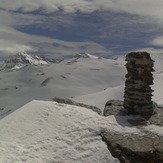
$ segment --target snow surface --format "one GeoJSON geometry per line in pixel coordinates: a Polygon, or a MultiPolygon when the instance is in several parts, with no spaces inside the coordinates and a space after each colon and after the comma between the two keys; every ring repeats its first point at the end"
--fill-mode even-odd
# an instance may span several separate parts
{"type": "MultiPolygon", "coordinates": [[[[105,58],[98,59],[95,55],[95,57],[90,56],[84,58],[83,55],[91,55],[83,53],[80,59],[79,55],[77,60],[73,58],[71,59],[66,59],[60,63],[56,63],[45,65],[30,65],[17,70],[5,69],[0,71],[0,115],[6,116],[5,115],[20,107],[34,99],[39,100],[51,100],[55,97],[65,98],[69,98],[82,103],[93,105],[102,109],[104,108],[105,104],[108,100],[114,99],[123,100],[125,77],[126,72],[125,63],[125,57],[121,56],[113,59],[103,59],[105,58]]],[[[163,95],[162,91],[163,85],[163,55],[151,55],[152,59],[155,60],[154,84],[152,87],[154,91],[153,95],[153,100],[159,104],[159,105],[163,105],[163,95]]]]}
{"type": "Polygon", "coordinates": [[[102,109],[103,111],[103,107],[104,109],[106,102],[109,100],[107,99],[113,100],[111,99],[118,100],[123,100],[123,95],[124,85],[119,85],[119,86],[111,88],[106,88],[108,89],[103,90],[100,92],[95,93],[81,96],[78,96],[73,99],[74,100],[78,102],[83,103],[90,105],[93,105],[102,109]]]}
{"type": "Polygon", "coordinates": [[[150,125],[141,129],[137,129],[136,127],[132,127],[127,123],[128,116],[124,117],[116,116],[103,117],[99,115],[91,110],[85,108],[69,105],[61,104],[54,102],[36,101],[32,101],[4,118],[0,122],[0,162],[7,163],[11,162],[14,163],[20,163],[24,162],[29,163],[118,163],[119,161],[111,156],[109,152],[105,143],[101,141],[100,133],[104,131],[112,134],[116,133],[129,134],[135,134],[140,135],[144,133],[141,131],[149,132],[153,132],[160,133],[163,137],[163,132],[159,126],[150,125]]]}
{"type": "MultiPolygon", "coordinates": [[[[114,93],[114,89],[118,92],[117,87],[124,84],[125,77],[124,76],[126,72],[125,68],[121,62],[117,64],[117,61],[110,59],[84,58],[78,59],[75,63],[73,58],[61,62],[57,64],[41,65],[33,66],[35,65],[30,65],[18,70],[4,70],[0,71],[0,92],[1,90],[0,99],[0,108],[4,108],[5,111],[0,111],[0,114],[5,114],[6,111],[8,111],[19,108],[30,101],[34,99],[41,100],[51,100],[55,97],[68,98],[73,98],[86,95],[95,93],[97,94],[106,90],[111,90],[110,95],[103,97],[106,101],[110,98],[116,98],[117,94],[114,93]]],[[[117,97],[123,99],[120,96],[121,92],[117,97]]],[[[98,104],[98,106],[103,106],[98,104]]],[[[106,93],[103,94],[106,95],[106,93]]]]}
{"type": "Polygon", "coordinates": [[[114,163],[119,162],[112,158],[105,144],[101,141],[100,132],[105,128],[111,130],[117,125],[114,117],[106,118],[101,117],[92,111],[78,107],[65,105],[52,102],[36,101],[32,101],[32,102],[19,109],[13,113],[6,117],[0,121],[0,162],[7,163],[11,162],[14,163],[20,163],[24,162],[31,163],[74,163],[79,163],[83,162],[92,163],[94,162],[99,163],[106,163],[110,162],[114,163]]]}

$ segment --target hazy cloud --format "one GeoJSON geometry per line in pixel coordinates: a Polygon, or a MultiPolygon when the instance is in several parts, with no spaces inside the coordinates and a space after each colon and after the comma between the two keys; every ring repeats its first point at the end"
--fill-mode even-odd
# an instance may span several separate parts
{"type": "Polygon", "coordinates": [[[71,0],[0,0],[0,21],[1,19],[0,28],[0,49],[1,53],[14,53],[18,51],[25,51],[51,53],[57,53],[61,55],[68,54],[82,51],[95,52],[103,54],[112,53],[109,49],[109,45],[115,44],[114,47],[110,47],[110,49],[121,47],[128,48],[130,44],[139,46],[143,45],[150,46],[163,46],[163,36],[163,22],[162,18],[163,12],[162,8],[163,4],[163,0],[152,1],[154,0],[142,0],[138,2],[137,0],[71,0]],[[84,36],[82,41],[76,40],[79,42],[73,42],[73,40],[61,41],[53,33],[61,32],[62,28],[68,31],[62,34],[69,39],[69,30],[75,31],[72,33],[73,39],[84,36]],[[40,30],[41,32],[37,35],[28,29],[29,26],[40,30]],[[47,31],[51,32],[54,37],[42,34],[47,31]],[[121,43],[126,41],[126,44],[121,45],[121,43]],[[28,32],[24,31],[27,27],[28,32]],[[54,46],[55,43],[60,46],[54,46]]]}
{"type": "Polygon", "coordinates": [[[134,14],[155,16],[156,17],[161,18],[163,13],[162,7],[163,5],[163,1],[161,0],[154,1],[152,0],[143,0],[139,1],[135,0],[99,0],[70,0],[22,0],[0,0],[1,6],[2,9],[14,11],[20,10],[24,12],[29,12],[42,9],[42,12],[48,13],[55,12],[61,9],[65,11],[66,12],[73,13],[77,11],[88,13],[98,10],[113,10],[117,12],[126,12],[134,14]]]}
{"type": "Polygon", "coordinates": [[[67,19],[67,15],[55,17],[51,16],[50,22],[52,22],[53,23],[48,24],[49,18],[49,17],[42,15],[16,13],[4,11],[0,10],[0,21],[1,19],[0,28],[0,54],[1,56],[14,54],[21,51],[28,51],[32,53],[38,52],[38,54],[42,53],[47,54],[52,54],[64,56],[65,55],[73,55],[78,52],[84,52],[82,51],[92,52],[96,51],[98,53],[104,54],[108,53],[106,49],[104,47],[97,43],[89,41],[79,42],[75,42],[63,41],[58,39],[52,38],[47,37],[49,36],[44,36],[32,34],[25,33],[20,31],[19,28],[22,28],[30,25],[34,26],[34,25],[39,27],[37,28],[45,28],[45,30],[55,30],[55,28],[54,23],[57,22],[59,26],[60,25],[64,26],[71,26],[72,24],[71,16],[67,19]],[[58,44],[60,46],[54,46],[54,44],[58,44]]]}
{"type": "Polygon", "coordinates": [[[155,38],[149,43],[154,46],[163,47],[163,36],[159,36],[155,38]]]}

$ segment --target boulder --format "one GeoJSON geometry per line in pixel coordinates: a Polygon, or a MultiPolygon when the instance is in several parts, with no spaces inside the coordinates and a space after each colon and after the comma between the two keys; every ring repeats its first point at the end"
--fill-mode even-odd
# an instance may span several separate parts
{"type": "Polygon", "coordinates": [[[103,113],[104,116],[115,115],[127,115],[128,113],[129,112],[125,109],[124,108],[123,103],[124,105],[124,102],[119,100],[109,100],[105,105],[105,107],[103,113]]]}
{"type": "Polygon", "coordinates": [[[121,114],[121,112],[124,113],[123,103],[124,102],[115,100],[111,100],[106,103],[106,109],[104,109],[104,112],[105,116],[113,115],[117,115],[115,117],[117,121],[121,123],[121,118],[125,119],[126,123],[121,124],[122,126],[126,125],[126,127],[128,127],[127,131],[125,134],[121,131],[118,131],[114,133],[104,132],[101,133],[102,139],[107,145],[109,150],[113,157],[117,158],[119,159],[121,163],[163,163],[163,127],[162,129],[163,123],[163,108],[158,106],[155,102],[154,113],[148,120],[139,116],[126,116],[121,114]],[[132,132],[133,127],[134,128],[138,129],[138,133],[132,133],[132,132]],[[155,132],[155,128],[160,128],[158,129],[155,132]],[[152,131],[149,129],[153,127],[152,131]],[[110,113],[113,111],[114,114],[110,113]]]}
{"type": "Polygon", "coordinates": [[[163,163],[163,136],[155,135],[157,134],[145,133],[144,135],[132,134],[125,135],[118,133],[120,134],[101,133],[102,139],[107,144],[108,148],[112,155],[114,157],[119,159],[121,163],[163,163]]]}
{"type": "Polygon", "coordinates": [[[140,116],[134,115],[135,116],[132,115],[128,116],[128,112],[125,108],[124,110],[123,101],[115,100],[110,100],[106,103],[103,114],[105,116],[115,115],[115,119],[116,119],[118,123],[124,127],[124,125],[128,128],[126,132],[118,131],[114,133],[107,132],[103,131],[101,134],[102,140],[106,143],[109,150],[113,157],[118,158],[121,163],[163,163],[163,127],[162,129],[163,123],[163,108],[158,106],[156,103],[153,103],[154,113],[148,120],[140,116]],[[132,132],[133,127],[134,128],[138,129],[138,133],[132,133],[132,132]],[[151,126],[154,130],[159,127],[160,128],[155,131],[151,131],[150,128],[151,126]],[[124,124],[124,120],[125,118],[125,122],[124,124]]]}

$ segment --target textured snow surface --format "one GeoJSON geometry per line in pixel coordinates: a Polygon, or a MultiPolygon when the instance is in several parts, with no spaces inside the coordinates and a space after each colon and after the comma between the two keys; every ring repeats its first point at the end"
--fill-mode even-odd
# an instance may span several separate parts
{"type": "Polygon", "coordinates": [[[53,102],[33,101],[28,104],[17,110],[0,121],[0,162],[5,163],[20,163],[24,162],[29,163],[92,163],[114,163],[119,162],[111,156],[105,144],[101,141],[100,132],[105,129],[112,130],[122,129],[122,133],[124,131],[121,126],[118,125],[114,117],[105,118],[100,116],[96,113],[91,110],[74,106],[60,104],[53,102]]]}
{"type": "Polygon", "coordinates": [[[70,105],[60,104],[55,102],[41,101],[32,101],[4,118],[0,120],[0,162],[5,163],[23,163],[21,162],[30,163],[118,163],[119,161],[111,156],[109,152],[105,143],[101,141],[100,133],[104,131],[109,133],[114,134],[120,133],[125,135],[134,134],[140,135],[146,132],[151,132],[158,133],[163,136],[163,132],[161,127],[153,125],[150,125],[141,129],[139,128],[132,127],[127,123],[128,116],[124,117],[119,116],[115,117],[116,116],[103,117],[99,115],[91,110],[84,108],[70,105]]]}

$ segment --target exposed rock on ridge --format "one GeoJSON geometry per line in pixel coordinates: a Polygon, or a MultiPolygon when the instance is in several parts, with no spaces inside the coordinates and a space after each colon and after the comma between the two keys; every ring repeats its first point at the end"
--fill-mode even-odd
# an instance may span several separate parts
{"type": "Polygon", "coordinates": [[[105,141],[111,153],[114,157],[119,158],[120,162],[123,163],[163,163],[163,136],[154,135],[149,133],[147,133],[143,135],[136,135],[130,134],[126,135],[122,135],[106,133],[101,133],[102,139],[104,141],[105,141]]]}
{"type": "Polygon", "coordinates": [[[90,109],[98,113],[99,114],[101,114],[101,109],[98,108],[94,106],[88,105],[81,103],[79,103],[69,99],[64,99],[55,97],[53,100],[54,101],[60,103],[72,105],[78,106],[90,109]]]}
{"type": "Polygon", "coordinates": [[[25,66],[30,65],[47,65],[47,64],[56,62],[56,60],[47,58],[45,57],[38,56],[36,55],[31,55],[26,53],[20,52],[22,53],[17,53],[17,55],[15,55],[11,57],[10,57],[4,61],[3,68],[10,69],[19,69],[25,66]]]}
{"type": "Polygon", "coordinates": [[[163,134],[162,130],[163,122],[163,108],[159,107],[158,107],[156,103],[154,109],[155,113],[148,121],[145,119],[138,116],[127,116],[125,115],[126,111],[123,107],[123,101],[115,100],[111,100],[106,103],[106,105],[104,109],[104,116],[114,115],[118,122],[123,124],[124,126],[124,119],[127,126],[125,127],[137,128],[139,132],[134,134],[129,132],[124,134],[124,133],[120,131],[115,133],[106,132],[102,132],[101,135],[102,139],[107,145],[109,150],[113,156],[114,157],[119,159],[121,163],[163,163],[163,134]],[[148,127],[150,126],[154,128],[160,127],[160,131],[154,132],[149,130],[148,127]]]}
{"type": "Polygon", "coordinates": [[[156,104],[151,100],[152,94],[152,90],[150,86],[153,84],[153,74],[152,76],[153,68],[153,61],[150,57],[149,53],[145,52],[132,52],[127,55],[126,58],[127,63],[126,66],[128,73],[126,77],[124,101],[111,100],[106,103],[104,110],[104,116],[115,115],[115,118],[119,124],[127,128],[127,132],[117,131],[115,133],[103,132],[101,134],[102,139],[107,145],[109,150],[114,157],[119,159],[121,163],[163,163],[163,109],[156,104]],[[132,114],[129,116],[125,116],[124,112],[125,114],[132,114]],[[137,131],[132,133],[133,128],[137,131]]]}

